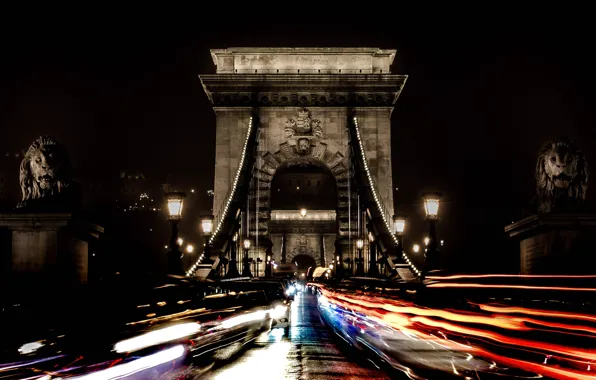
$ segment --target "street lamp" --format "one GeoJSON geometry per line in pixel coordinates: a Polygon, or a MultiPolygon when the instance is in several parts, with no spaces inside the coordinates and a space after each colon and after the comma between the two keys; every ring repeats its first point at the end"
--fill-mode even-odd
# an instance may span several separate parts
{"type": "Polygon", "coordinates": [[[358,275],[364,275],[364,268],[363,253],[362,253],[364,245],[364,241],[362,238],[358,238],[356,242],[358,253],[357,276],[358,275]]]}
{"type": "Polygon", "coordinates": [[[180,192],[172,192],[164,194],[167,201],[168,219],[172,226],[171,236],[169,245],[171,248],[167,254],[168,264],[168,274],[183,275],[184,271],[182,267],[182,254],[180,251],[180,247],[178,235],[178,224],[182,218],[183,202],[186,193],[180,192]]]}
{"type": "Polygon", "coordinates": [[[201,219],[201,226],[202,232],[205,236],[209,236],[212,234],[213,228],[213,222],[214,218],[213,215],[206,215],[208,216],[203,216],[201,219]]]}
{"type": "Polygon", "coordinates": [[[436,196],[429,196],[424,198],[424,205],[427,219],[438,219],[439,204],[440,202],[439,198],[436,196]]]}
{"type": "Polygon", "coordinates": [[[230,260],[228,268],[227,276],[228,278],[232,278],[239,277],[238,269],[237,264],[237,256],[238,234],[237,232],[233,235],[232,239],[232,243],[230,247],[230,260]]]}
{"type": "Polygon", "coordinates": [[[173,192],[165,194],[167,202],[168,216],[169,220],[180,220],[182,215],[183,205],[183,201],[185,197],[185,193],[181,192],[173,192]]]}
{"type": "Polygon", "coordinates": [[[430,241],[429,237],[425,237],[424,239],[424,243],[427,247],[428,246],[430,241]]]}
{"type": "MultiPolygon", "coordinates": [[[[213,229],[213,222],[214,218],[213,215],[207,215],[202,217],[201,218],[201,231],[203,236],[205,237],[204,254],[207,259],[210,259],[211,236],[213,229]]],[[[220,261],[222,258],[220,256],[220,261]]]]}
{"type": "Polygon", "coordinates": [[[426,219],[429,224],[429,234],[424,269],[422,279],[429,270],[438,269],[439,261],[437,249],[437,243],[435,225],[439,218],[438,214],[440,201],[438,195],[429,195],[424,198],[424,204],[426,215],[426,219]]]}
{"type": "Polygon", "coordinates": [[[420,250],[420,246],[418,244],[414,244],[413,247],[413,252],[418,253],[420,250]]]}
{"type": "MultiPolygon", "coordinates": [[[[403,240],[406,224],[406,219],[403,217],[393,215],[393,219],[394,233],[396,235],[398,243],[397,252],[398,259],[403,253],[403,240]]],[[[389,251],[387,250],[385,254],[384,266],[386,272],[388,268],[387,269],[389,251]]]]}
{"type": "Polygon", "coordinates": [[[190,244],[188,244],[186,248],[186,252],[190,254],[192,254],[194,251],[194,246],[190,244]]]}
{"type": "Polygon", "coordinates": [[[394,216],[393,220],[394,224],[394,233],[399,236],[403,235],[405,228],[406,224],[406,220],[404,218],[400,217],[394,216]]]}
{"type": "Polygon", "coordinates": [[[265,268],[265,277],[270,277],[272,276],[272,272],[273,262],[271,255],[268,254],[266,257],[265,268]]]}
{"type": "Polygon", "coordinates": [[[369,274],[370,277],[376,277],[380,274],[379,273],[377,265],[377,247],[375,243],[375,238],[371,231],[368,235],[369,241],[369,258],[370,263],[369,274]]]}
{"type": "Polygon", "coordinates": [[[251,247],[251,240],[249,237],[245,237],[243,241],[244,252],[243,263],[243,267],[242,276],[248,277],[252,277],[252,274],[250,270],[250,261],[248,255],[249,255],[249,251],[251,247]]]}
{"type": "Polygon", "coordinates": [[[307,212],[308,211],[304,208],[303,207],[300,211],[300,215],[304,218],[306,216],[307,212]]]}
{"type": "Polygon", "coordinates": [[[259,277],[259,262],[260,264],[263,260],[259,257],[257,257],[256,261],[255,259],[256,264],[255,262],[256,270],[256,276],[259,277]]]}

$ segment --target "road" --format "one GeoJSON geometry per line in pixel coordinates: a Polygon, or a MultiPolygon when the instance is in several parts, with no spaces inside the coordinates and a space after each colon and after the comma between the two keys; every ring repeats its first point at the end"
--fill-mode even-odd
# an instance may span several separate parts
{"type": "Polygon", "coordinates": [[[339,347],[330,330],[325,327],[320,319],[315,297],[309,293],[299,293],[292,304],[291,327],[289,337],[283,337],[282,329],[275,329],[268,333],[260,336],[255,342],[232,361],[222,367],[214,368],[206,374],[205,378],[221,380],[249,378],[268,379],[330,379],[345,378],[390,379],[391,377],[380,370],[371,362],[364,358],[343,347],[339,347]]]}

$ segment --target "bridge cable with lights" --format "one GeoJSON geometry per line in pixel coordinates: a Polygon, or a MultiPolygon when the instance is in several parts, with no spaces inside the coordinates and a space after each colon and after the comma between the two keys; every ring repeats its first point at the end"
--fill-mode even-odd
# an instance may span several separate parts
{"type": "MultiPolygon", "coordinates": [[[[251,190],[255,191],[251,185],[258,170],[255,166],[259,141],[260,121],[255,109],[249,120],[247,132],[235,177],[232,185],[213,221],[214,229],[207,243],[212,247],[212,252],[228,252],[236,241],[242,211],[247,208],[251,190]]],[[[353,159],[352,164],[358,173],[365,174],[358,178],[360,192],[375,205],[367,208],[371,221],[370,225],[373,233],[385,250],[393,252],[399,243],[398,239],[393,233],[391,225],[393,213],[385,207],[369,167],[359,126],[358,117],[353,114],[348,118],[348,129],[350,136],[350,145],[353,159]]],[[[403,260],[417,277],[421,277],[421,271],[410,259],[404,250],[399,260],[403,260]]],[[[205,258],[201,256],[186,272],[187,277],[193,276],[205,258]]],[[[255,219],[258,225],[258,212],[255,219]]],[[[255,230],[258,237],[258,226],[255,230]]]]}

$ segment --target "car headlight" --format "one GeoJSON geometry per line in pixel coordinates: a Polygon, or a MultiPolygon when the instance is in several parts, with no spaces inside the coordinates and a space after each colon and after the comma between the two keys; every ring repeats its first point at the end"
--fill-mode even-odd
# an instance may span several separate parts
{"type": "Polygon", "coordinates": [[[271,318],[278,319],[284,316],[286,316],[285,315],[287,311],[287,306],[285,305],[279,305],[274,308],[270,310],[270,314],[271,318]]]}
{"type": "Polygon", "coordinates": [[[132,352],[156,345],[161,344],[195,334],[200,330],[200,324],[194,322],[190,322],[171,326],[156,330],[128,339],[119,342],[114,345],[114,351],[119,353],[132,352]]]}
{"type": "Polygon", "coordinates": [[[291,285],[293,286],[289,286],[287,290],[287,294],[289,295],[293,295],[294,294],[296,290],[295,286],[291,285]]]}

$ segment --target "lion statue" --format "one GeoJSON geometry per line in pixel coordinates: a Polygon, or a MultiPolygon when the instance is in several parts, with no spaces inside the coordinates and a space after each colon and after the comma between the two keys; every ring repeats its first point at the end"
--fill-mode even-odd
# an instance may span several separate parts
{"type": "Polygon", "coordinates": [[[66,195],[71,184],[71,170],[69,158],[65,147],[57,141],[54,137],[48,136],[41,136],[32,143],[25,154],[20,166],[20,171],[19,180],[22,193],[22,200],[17,206],[17,208],[30,207],[37,207],[52,204],[57,205],[62,203],[66,195]]]}
{"type": "Polygon", "coordinates": [[[579,148],[566,138],[556,138],[545,144],[540,152],[536,167],[537,192],[535,201],[539,212],[578,211],[585,199],[588,179],[588,166],[584,155],[579,148]]]}

